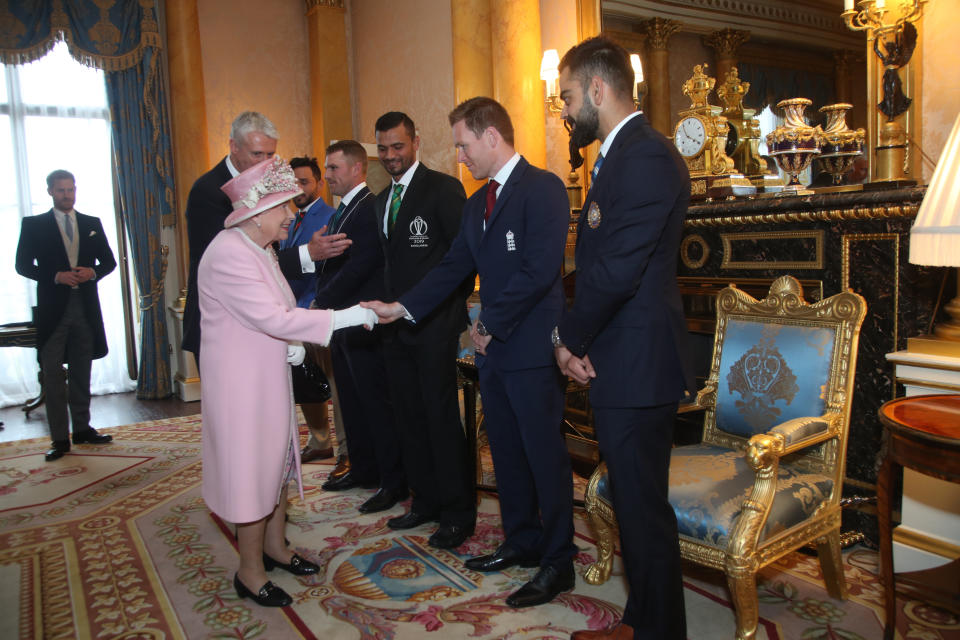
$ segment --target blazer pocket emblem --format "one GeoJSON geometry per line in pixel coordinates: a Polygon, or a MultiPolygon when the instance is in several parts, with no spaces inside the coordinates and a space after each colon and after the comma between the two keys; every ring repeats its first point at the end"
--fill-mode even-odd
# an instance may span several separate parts
{"type": "Polygon", "coordinates": [[[506,234],[506,247],[507,251],[515,251],[516,247],[514,233],[509,229],[506,234]]]}
{"type": "Polygon", "coordinates": [[[600,225],[602,216],[598,205],[596,201],[595,201],[590,204],[587,219],[587,223],[591,229],[596,229],[600,225]]]}
{"type": "Polygon", "coordinates": [[[90,237],[95,236],[97,232],[95,230],[91,230],[88,237],[90,237]]]}

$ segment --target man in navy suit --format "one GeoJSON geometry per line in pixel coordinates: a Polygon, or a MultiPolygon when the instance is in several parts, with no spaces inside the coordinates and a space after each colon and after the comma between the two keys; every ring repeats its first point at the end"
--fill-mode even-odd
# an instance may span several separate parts
{"type": "MultiPolygon", "coordinates": [[[[387,522],[391,529],[409,529],[429,521],[438,521],[440,526],[431,536],[429,544],[443,548],[458,547],[475,525],[476,505],[469,450],[458,406],[456,359],[459,337],[468,324],[465,301],[474,286],[472,274],[429,314],[415,324],[405,323],[381,328],[391,397],[403,449],[404,469],[414,496],[409,512],[387,522]]],[[[420,140],[413,122],[404,112],[387,112],[376,121],[375,131],[380,162],[393,179],[377,197],[378,230],[386,261],[385,270],[388,301],[394,301],[410,289],[443,258],[460,229],[465,194],[462,184],[452,176],[430,169],[416,159],[420,140]]]]}
{"type": "Polygon", "coordinates": [[[632,96],[633,72],[625,49],[599,36],[585,41],[568,51],[560,62],[560,84],[564,118],[572,125],[571,140],[579,148],[599,139],[603,142],[579,222],[576,251],[576,298],[552,334],[559,369],[582,384],[589,383],[595,430],[608,468],[630,592],[621,622],[608,630],[574,632],[573,640],[645,638],[674,640],[686,638],[682,580],[676,518],[668,499],[670,453],[674,419],[679,399],[694,386],[685,365],[686,325],[676,281],[676,260],[690,193],[689,173],[673,144],[653,129],[642,113],[635,110],[632,96]]]}
{"type": "Polygon", "coordinates": [[[562,434],[563,381],[554,365],[549,336],[565,305],[560,276],[570,210],[565,187],[559,177],[530,165],[513,148],[513,126],[505,109],[491,98],[477,97],[460,104],[449,116],[458,157],[476,179],[490,179],[486,186],[474,193],[465,205],[461,229],[444,259],[416,286],[393,303],[365,303],[386,322],[406,316],[419,323],[475,270],[480,276],[481,311],[471,330],[488,435],[496,474],[505,541],[495,552],[466,560],[467,568],[488,573],[514,566],[540,567],[534,577],[506,599],[508,606],[521,607],[543,604],[575,585],[571,465],[562,434]]]}
{"type": "Polygon", "coordinates": [[[108,352],[97,287],[99,281],[115,268],[116,262],[99,219],[75,211],[75,178],[69,171],[57,170],[47,176],[48,194],[53,198],[53,209],[43,214],[23,218],[14,267],[19,274],[37,282],[36,328],[48,420],[53,445],[44,457],[48,461],[56,460],[70,450],[71,423],[73,444],[102,444],[112,441],[112,436],[98,433],[90,425],[90,380],[92,360],[104,357],[108,352]],[[62,373],[65,362],[68,368],[66,381],[62,373]]]}
{"type": "MultiPolygon", "coordinates": [[[[379,333],[357,327],[336,332],[330,343],[333,369],[347,440],[350,444],[350,470],[342,476],[324,483],[325,490],[344,490],[358,485],[371,488],[379,486],[378,491],[357,508],[364,514],[389,509],[408,495],[400,454],[400,445],[388,397],[387,382],[379,333]]],[[[375,197],[366,186],[367,155],[362,145],[352,139],[335,142],[326,149],[325,176],[331,193],[341,197],[341,202],[328,224],[327,234],[344,234],[353,241],[349,249],[339,256],[317,262],[317,291],[314,304],[317,308],[338,309],[355,305],[360,301],[384,296],[384,258],[378,237],[375,197]]]]}
{"type": "Polygon", "coordinates": [[[276,152],[278,133],[272,122],[261,113],[246,110],[237,116],[232,123],[229,143],[230,153],[211,169],[196,180],[189,193],[185,212],[190,260],[187,293],[184,310],[182,348],[195,354],[199,367],[200,337],[200,316],[197,283],[198,266],[205,250],[214,237],[224,228],[224,220],[233,209],[232,204],[220,187],[243,171],[264,160],[271,158],[276,152]]]}
{"type": "MultiPolygon", "coordinates": [[[[316,294],[317,283],[315,261],[320,260],[324,254],[318,249],[326,241],[334,251],[325,253],[327,257],[338,255],[350,245],[344,234],[324,235],[328,224],[335,210],[324,202],[322,173],[315,157],[293,157],[289,163],[303,192],[292,200],[298,211],[287,238],[275,244],[280,266],[296,298],[298,307],[310,308],[316,294]]],[[[300,366],[292,369],[295,401],[300,405],[311,437],[301,452],[301,463],[305,464],[318,459],[328,458],[333,455],[326,402],[304,401],[304,394],[309,394],[309,383],[300,366]]],[[[339,454],[337,467],[330,475],[336,477],[344,474],[348,467],[346,441],[342,426],[342,413],[337,399],[329,348],[317,345],[308,351],[307,357],[314,358],[329,376],[339,454]]]]}

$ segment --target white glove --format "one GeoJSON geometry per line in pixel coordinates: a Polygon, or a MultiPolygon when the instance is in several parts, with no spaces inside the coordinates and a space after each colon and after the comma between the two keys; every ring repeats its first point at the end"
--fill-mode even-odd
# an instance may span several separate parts
{"type": "Polygon", "coordinates": [[[297,366],[303,363],[306,353],[305,347],[301,344],[287,344],[287,362],[292,365],[297,366]]]}
{"type": "Polygon", "coordinates": [[[347,309],[333,311],[333,317],[334,331],[344,328],[361,325],[365,326],[368,330],[372,330],[373,326],[377,324],[378,320],[376,313],[370,309],[364,308],[358,305],[355,305],[347,309]]]}

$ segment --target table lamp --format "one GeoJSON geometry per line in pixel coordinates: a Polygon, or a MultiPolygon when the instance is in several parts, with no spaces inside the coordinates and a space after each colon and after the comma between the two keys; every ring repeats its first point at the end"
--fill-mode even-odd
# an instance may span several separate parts
{"type": "MultiPolygon", "coordinates": [[[[909,262],[919,265],[960,267],[960,114],[958,114],[946,144],[937,164],[910,232],[909,262]]],[[[908,339],[908,351],[960,357],[960,270],[958,270],[957,287],[957,296],[943,307],[951,318],[936,325],[933,335],[908,339]]]]}

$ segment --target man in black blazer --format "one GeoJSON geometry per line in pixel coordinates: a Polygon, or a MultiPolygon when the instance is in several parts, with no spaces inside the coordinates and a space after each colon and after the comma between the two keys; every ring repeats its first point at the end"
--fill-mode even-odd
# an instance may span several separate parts
{"type": "Polygon", "coordinates": [[[623,558],[630,589],[621,624],[608,630],[574,632],[573,640],[642,638],[669,640],[686,639],[683,590],[676,518],[668,499],[670,450],[677,403],[693,385],[686,365],[686,325],[676,281],[676,260],[690,193],[689,172],[672,143],[652,128],[643,114],[635,110],[632,95],[634,76],[625,49],[599,36],[585,41],[568,51],[560,62],[560,89],[565,106],[561,115],[572,125],[571,140],[579,148],[599,139],[602,144],[579,221],[576,251],[576,297],[552,335],[558,365],[562,371],[584,385],[589,382],[595,430],[606,462],[620,531],[623,558]]]}
{"type": "Polygon", "coordinates": [[[534,577],[505,600],[510,607],[526,607],[545,603],[575,585],[572,509],[572,478],[570,461],[562,433],[563,381],[554,364],[549,335],[564,307],[560,275],[569,217],[569,204],[565,187],[557,176],[528,164],[513,148],[513,126],[504,107],[490,98],[478,97],[465,101],[448,115],[459,159],[477,179],[490,179],[465,204],[461,229],[443,260],[395,303],[368,302],[384,323],[406,316],[419,324],[475,270],[480,276],[481,311],[472,328],[486,427],[495,469],[505,541],[495,552],[466,560],[468,569],[485,572],[499,571],[513,566],[540,567],[534,577]]]}
{"type": "MultiPolygon", "coordinates": [[[[358,485],[371,488],[379,486],[378,491],[357,508],[364,514],[389,509],[408,495],[400,454],[400,446],[388,397],[386,376],[379,333],[356,327],[335,332],[330,344],[332,364],[347,439],[350,449],[350,470],[344,475],[323,484],[325,490],[344,490],[358,485]]],[[[352,140],[342,140],[326,148],[325,177],[332,194],[341,197],[341,202],[327,225],[327,234],[344,234],[353,241],[350,248],[338,256],[321,260],[316,264],[317,292],[314,302],[316,308],[339,309],[355,305],[360,301],[383,296],[384,289],[383,272],[384,258],[378,237],[375,197],[366,186],[367,155],[362,145],[352,140]]]]}
{"type": "Polygon", "coordinates": [[[190,260],[187,293],[184,310],[182,348],[193,353],[199,368],[200,346],[200,317],[197,278],[199,264],[205,250],[214,237],[224,228],[224,220],[233,209],[231,202],[220,187],[246,169],[273,156],[276,151],[278,133],[272,122],[262,114],[252,111],[245,111],[238,115],[232,123],[229,143],[230,153],[214,167],[195,181],[189,193],[185,212],[190,260]]]}
{"type": "Polygon", "coordinates": [[[37,303],[35,320],[45,396],[46,410],[53,445],[44,458],[48,461],[56,460],[70,450],[70,431],[67,411],[68,403],[74,444],[100,444],[110,442],[113,436],[99,434],[90,425],[90,380],[92,360],[104,357],[108,351],[97,288],[99,281],[116,267],[116,263],[99,218],[75,212],[75,178],[69,171],[57,170],[47,176],[48,192],[53,199],[53,209],[43,214],[23,218],[14,267],[19,274],[37,282],[37,303]],[[61,370],[66,362],[68,368],[66,381],[61,370]]]}
{"type": "MultiPolygon", "coordinates": [[[[430,537],[430,545],[446,548],[457,547],[475,527],[476,511],[469,449],[459,414],[456,363],[459,337],[468,324],[465,301],[473,286],[472,274],[428,315],[414,324],[402,323],[381,327],[390,393],[401,441],[405,473],[414,496],[409,512],[387,522],[391,529],[409,529],[429,521],[438,521],[441,527],[430,537]]],[[[465,194],[462,184],[456,178],[430,169],[416,159],[419,141],[413,121],[403,112],[387,112],[376,121],[375,132],[380,162],[394,180],[376,197],[377,226],[386,261],[386,300],[394,301],[407,292],[441,260],[459,231],[465,194]]]]}

